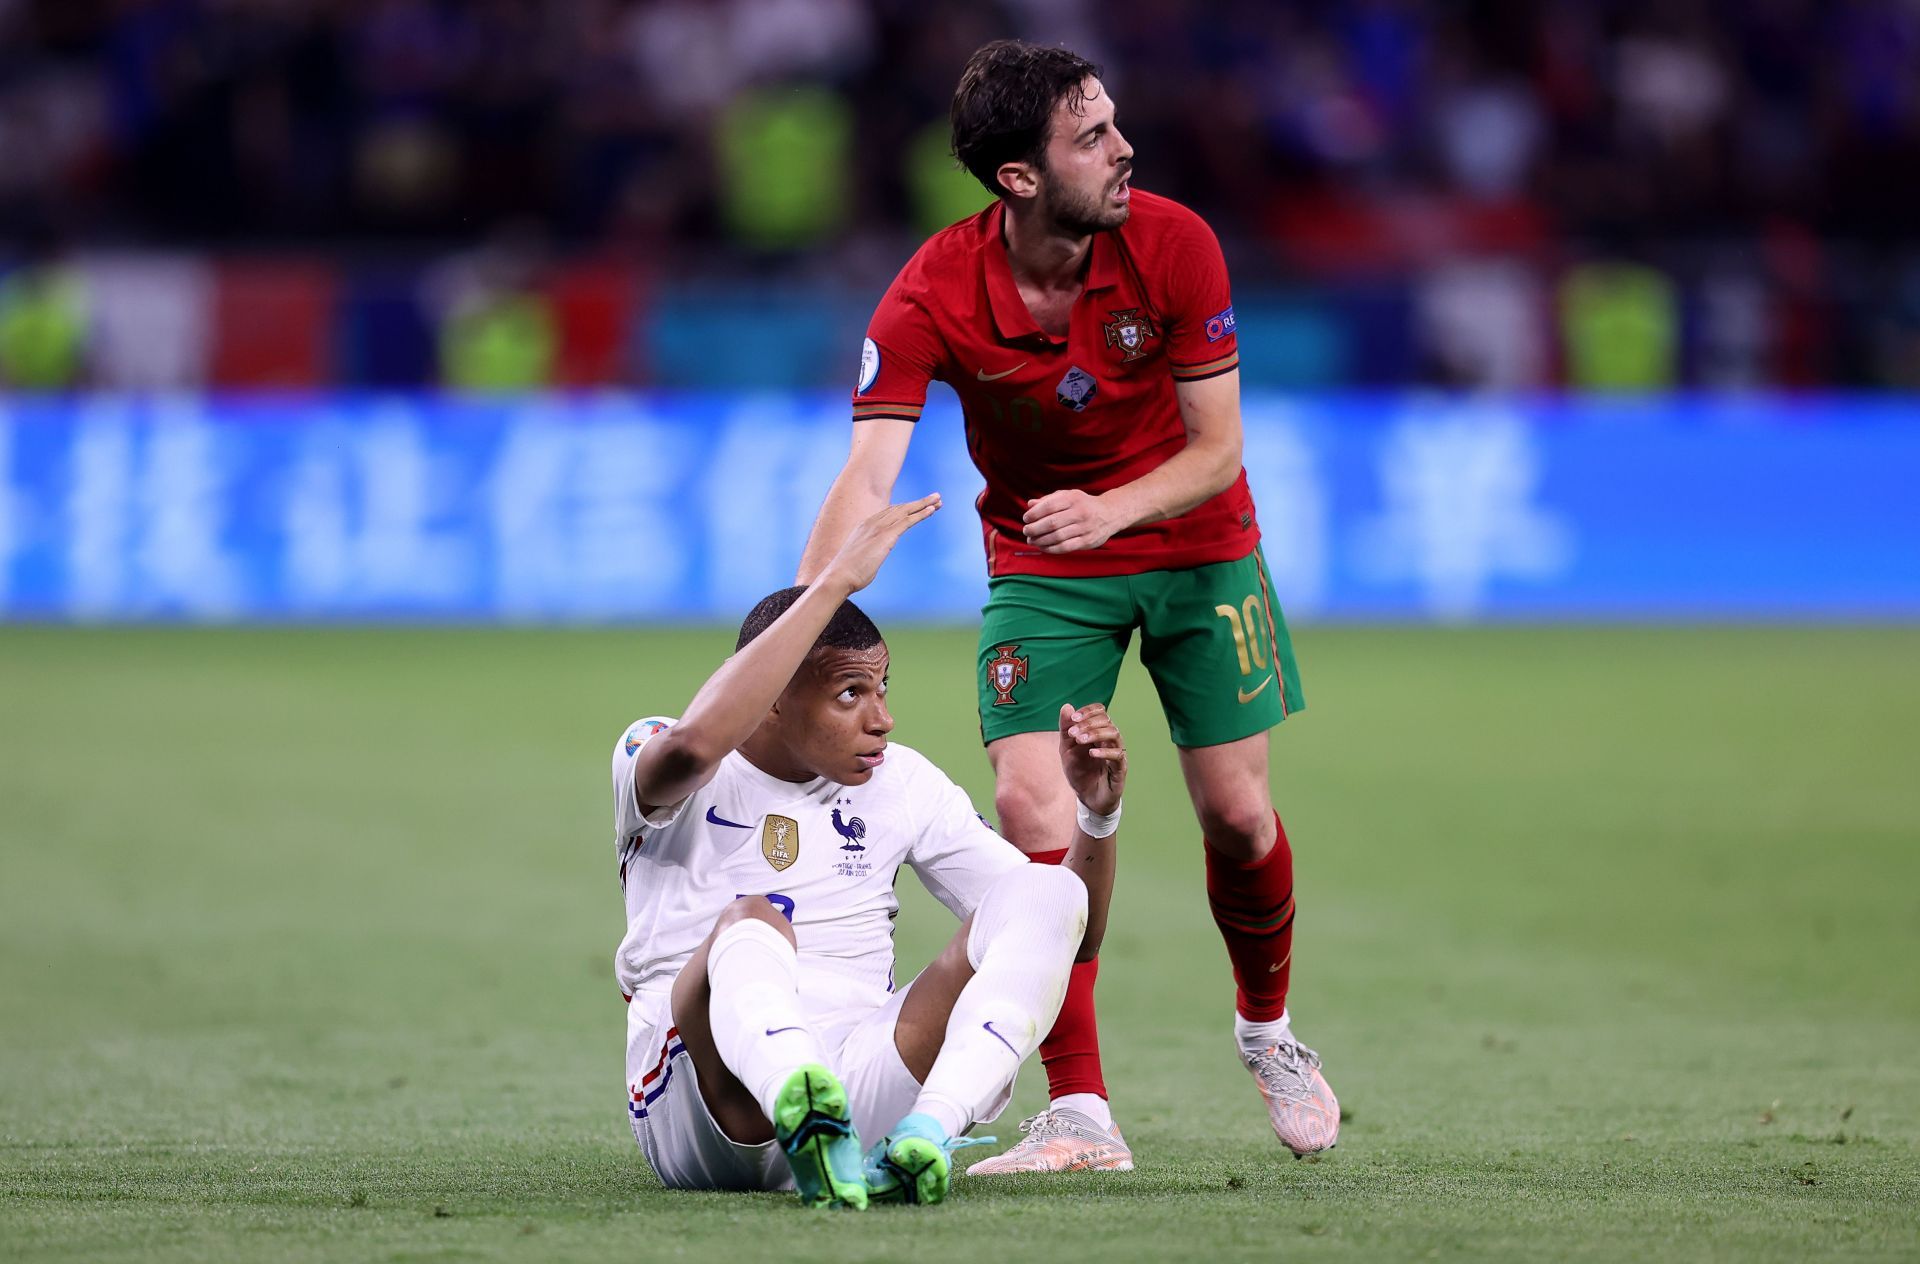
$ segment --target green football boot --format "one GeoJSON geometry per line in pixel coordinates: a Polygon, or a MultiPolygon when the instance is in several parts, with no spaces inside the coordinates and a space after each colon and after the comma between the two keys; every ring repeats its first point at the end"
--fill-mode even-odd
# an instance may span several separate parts
{"type": "Polygon", "coordinates": [[[906,1116],[866,1154],[864,1172],[869,1201],[932,1206],[943,1201],[949,1192],[951,1170],[950,1153],[955,1149],[994,1143],[995,1138],[950,1138],[939,1123],[926,1114],[916,1113],[906,1116]]]}
{"type": "Polygon", "coordinates": [[[869,1200],[862,1169],[861,1149],[852,1123],[846,1092],[836,1077],[824,1066],[812,1065],[797,1069],[782,1087],[775,1103],[774,1120],[777,1138],[787,1158],[802,1202],[812,1208],[841,1206],[864,1210],[869,1200]]]}

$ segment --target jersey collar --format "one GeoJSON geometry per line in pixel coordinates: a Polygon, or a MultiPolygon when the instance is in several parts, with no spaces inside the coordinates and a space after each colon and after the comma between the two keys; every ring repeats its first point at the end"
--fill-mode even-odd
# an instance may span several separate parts
{"type": "MultiPolygon", "coordinates": [[[[1005,202],[997,199],[985,218],[986,237],[983,254],[983,270],[988,297],[997,330],[1003,340],[1010,341],[1047,337],[1034,321],[1012,275],[1010,260],[1004,238],[1005,202]]],[[[1085,293],[1111,288],[1119,284],[1120,274],[1116,229],[1093,234],[1085,293]]]]}
{"type": "Polygon", "coordinates": [[[821,776],[804,783],[789,782],[775,777],[759,768],[737,750],[728,753],[723,762],[733,769],[735,776],[750,787],[755,793],[773,801],[790,802],[804,798],[813,798],[836,784],[821,776]]]}

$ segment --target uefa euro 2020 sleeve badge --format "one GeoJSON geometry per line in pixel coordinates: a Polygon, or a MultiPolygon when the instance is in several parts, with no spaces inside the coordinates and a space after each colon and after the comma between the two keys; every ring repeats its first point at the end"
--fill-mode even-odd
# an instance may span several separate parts
{"type": "Polygon", "coordinates": [[[762,849],[764,858],[777,871],[783,871],[796,862],[799,849],[798,822],[792,818],[770,813],[765,819],[763,826],[762,849]]]}
{"type": "Polygon", "coordinates": [[[1109,312],[1115,319],[1104,324],[1107,346],[1118,347],[1123,351],[1123,362],[1130,362],[1147,355],[1147,342],[1159,333],[1150,319],[1142,315],[1137,307],[1109,312]]]}
{"type": "Polygon", "coordinates": [[[1014,652],[1020,647],[1016,644],[1006,644],[996,647],[996,656],[987,663],[988,680],[996,695],[993,706],[1012,705],[1016,702],[1013,692],[1017,684],[1028,678],[1028,658],[1016,657],[1014,652]]]}

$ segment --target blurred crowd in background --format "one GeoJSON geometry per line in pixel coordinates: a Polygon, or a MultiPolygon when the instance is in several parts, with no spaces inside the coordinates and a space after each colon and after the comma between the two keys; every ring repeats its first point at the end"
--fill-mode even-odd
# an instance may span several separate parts
{"type": "Polygon", "coordinates": [[[1920,0],[665,0],[0,0],[0,378],[16,388],[418,386],[505,390],[600,384],[779,388],[845,385],[872,301],[919,239],[988,200],[947,154],[946,102],[970,50],[1003,34],[1067,45],[1105,66],[1143,186],[1188,201],[1214,224],[1230,257],[1248,384],[1307,389],[1436,385],[1503,390],[1920,388],[1920,0]]]}

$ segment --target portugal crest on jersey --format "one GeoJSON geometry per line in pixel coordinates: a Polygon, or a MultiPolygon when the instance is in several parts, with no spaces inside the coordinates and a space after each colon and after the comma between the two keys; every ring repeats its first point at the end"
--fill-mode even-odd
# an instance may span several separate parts
{"type": "Polygon", "coordinates": [[[987,663],[988,682],[997,695],[992,706],[1011,705],[1015,703],[1013,692],[1017,684],[1028,678],[1028,658],[1016,657],[1014,652],[1020,647],[1016,644],[1007,644],[996,647],[996,656],[987,663]]]}
{"type": "Polygon", "coordinates": [[[770,813],[765,818],[763,826],[762,849],[764,858],[777,871],[783,871],[797,861],[799,851],[798,822],[791,818],[770,813]]]}
{"type": "Polygon", "coordinates": [[[1147,354],[1147,342],[1159,334],[1150,319],[1142,315],[1137,307],[1110,312],[1114,319],[1104,325],[1108,347],[1119,347],[1123,353],[1123,361],[1133,361],[1147,354]]]}

